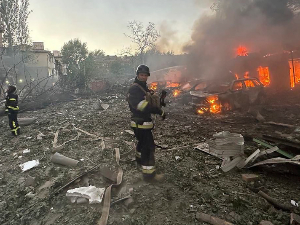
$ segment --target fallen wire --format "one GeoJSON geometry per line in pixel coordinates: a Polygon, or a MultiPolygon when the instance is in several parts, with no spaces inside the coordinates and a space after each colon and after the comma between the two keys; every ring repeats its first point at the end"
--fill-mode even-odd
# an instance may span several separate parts
{"type": "Polygon", "coordinates": [[[53,147],[54,150],[57,151],[61,149],[65,145],[70,142],[79,140],[79,138],[81,135],[83,133],[87,135],[92,137],[92,138],[87,140],[92,141],[102,140],[102,146],[105,145],[102,137],[97,137],[99,136],[90,133],[79,128],[77,128],[73,125],[74,130],[78,131],[77,132],[77,136],[74,138],[67,141],[60,145],[57,144],[58,140],[58,135],[59,137],[60,130],[70,131],[71,130],[66,128],[71,124],[68,124],[64,127],[62,127],[57,130],[54,136],[53,147]]]}
{"type": "Polygon", "coordinates": [[[113,184],[108,187],[105,192],[104,197],[104,201],[101,218],[97,224],[100,225],[106,225],[108,220],[109,212],[111,204],[111,191],[113,186],[117,186],[121,184],[123,175],[123,171],[120,166],[119,164],[120,158],[120,152],[118,148],[115,148],[116,158],[117,165],[119,166],[118,171],[116,184],[113,184]]]}

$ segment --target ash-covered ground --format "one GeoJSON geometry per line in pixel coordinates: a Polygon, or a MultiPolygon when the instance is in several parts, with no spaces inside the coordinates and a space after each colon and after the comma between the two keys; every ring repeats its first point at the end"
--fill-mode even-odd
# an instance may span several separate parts
{"type": "MultiPolygon", "coordinates": [[[[299,137],[292,128],[260,123],[247,113],[236,111],[221,115],[195,115],[188,107],[172,102],[165,109],[169,116],[164,122],[157,116],[154,132],[156,144],[164,148],[156,148],[156,163],[159,172],[165,174],[165,181],[160,183],[148,183],[144,181],[134,159],[135,153],[133,146],[135,139],[129,132],[130,114],[124,94],[97,96],[110,107],[106,110],[93,109],[96,98],[79,98],[74,101],[55,104],[40,110],[20,113],[18,117],[33,117],[37,119],[35,123],[21,128],[22,134],[18,137],[11,137],[6,117],[2,117],[0,123],[0,224],[47,224],[94,225],[99,221],[102,211],[102,204],[72,204],[66,196],[66,190],[91,185],[98,187],[108,187],[112,182],[103,177],[99,169],[89,172],[55,195],[54,192],[83,172],[96,165],[107,166],[116,172],[117,166],[115,162],[114,149],[119,147],[121,155],[120,165],[124,173],[122,186],[113,191],[112,202],[130,194],[134,201],[130,204],[124,200],[111,205],[108,224],[206,224],[196,219],[197,212],[203,212],[239,225],[257,225],[262,220],[267,220],[276,225],[289,224],[290,213],[279,210],[248,188],[249,184],[242,180],[241,174],[253,173],[259,175],[259,180],[254,184],[282,204],[291,206],[291,200],[300,201],[300,190],[299,167],[287,164],[256,167],[252,169],[234,169],[225,174],[219,167],[223,161],[219,159],[195,149],[197,145],[211,139],[216,132],[227,131],[242,134],[245,138],[245,154],[249,155],[258,148],[264,148],[251,141],[251,137],[259,137],[265,134],[273,136],[286,135],[291,140],[295,140],[299,137]],[[61,130],[58,139],[58,145],[77,136],[76,127],[102,138],[105,144],[100,139],[96,140],[83,132],[77,140],[68,143],[58,152],[66,156],[81,161],[76,167],[61,166],[50,161],[54,153],[53,142],[56,131],[68,125],[67,129],[61,130]],[[22,173],[19,165],[32,160],[39,160],[40,165],[22,173]],[[29,154],[22,152],[26,149],[30,150],[29,154]],[[44,136],[37,139],[41,132],[44,136]]],[[[269,99],[260,112],[269,121],[300,126],[299,105],[295,99],[288,101],[283,97],[269,99]]],[[[297,155],[300,150],[285,148],[285,150],[297,155]]]]}

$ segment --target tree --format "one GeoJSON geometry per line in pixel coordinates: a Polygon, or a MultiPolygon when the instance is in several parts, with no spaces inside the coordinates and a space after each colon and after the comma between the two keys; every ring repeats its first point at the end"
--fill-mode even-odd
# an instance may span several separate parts
{"type": "Polygon", "coordinates": [[[87,58],[85,61],[86,71],[86,75],[88,79],[94,78],[101,77],[105,76],[107,73],[107,69],[105,66],[105,61],[104,63],[105,55],[104,51],[100,50],[95,50],[89,53],[87,58]]]}
{"type": "Polygon", "coordinates": [[[62,58],[62,62],[67,65],[67,78],[63,83],[68,84],[72,87],[80,87],[78,88],[86,87],[87,81],[85,70],[85,59],[86,61],[88,55],[88,51],[86,43],[82,43],[79,39],[74,39],[64,44],[61,50],[62,58]]]}
{"type": "Polygon", "coordinates": [[[150,21],[148,25],[144,30],[144,26],[141,22],[133,21],[134,22],[129,22],[128,28],[129,28],[131,34],[129,35],[126,34],[124,35],[131,39],[131,41],[137,45],[137,49],[136,50],[138,54],[139,54],[141,59],[141,63],[145,63],[144,55],[146,50],[155,46],[155,43],[160,36],[158,32],[155,28],[155,24],[151,22],[150,21]]]}
{"type": "Polygon", "coordinates": [[[30,42],[29,36],[28,21],[28,17],[31,12],[29,9],[29,0],[0,0],[0,11],[3,23],[4,23],[4,31],[3,42],[4,46],[8,47],[11,54],[12,46],[29,44],[30,42]]]}

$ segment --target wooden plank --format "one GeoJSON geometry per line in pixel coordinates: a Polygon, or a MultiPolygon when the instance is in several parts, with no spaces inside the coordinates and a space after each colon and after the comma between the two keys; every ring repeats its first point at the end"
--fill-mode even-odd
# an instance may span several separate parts
{"type": "MultiPolygon", "coordinates": [[[[269,148],[271,148],[276,147],[271,145],[270,144],[258,139],[254,138],[253,137],[253,141],[257,143],[262,145],[263,146],[269,148]]],[[[278,148],[276,151],[277,152],[282,155],[290,159],[292,159],[294,156],[278,148]]]]}

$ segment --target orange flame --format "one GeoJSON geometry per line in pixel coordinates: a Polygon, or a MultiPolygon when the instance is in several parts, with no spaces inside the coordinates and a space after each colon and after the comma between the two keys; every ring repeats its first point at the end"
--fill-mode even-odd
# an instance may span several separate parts
{"type": "Polygon", "coordinates": [[[300,82],[300,59],[295,59],[297,60],[291,60],[289,61],[290,69],[290,82],[291,88],[294,88],[296,84],[299,84],[300,82]]]}
{"type": "Polygon", "coordinates": [[[236,50],[236,55],[239,56],[248,56],[248,49],[244,46],[240,45],[236,50]]]}
{"type": "Polygon", "coordinates": [[[177,89],[173,91],[173,96],[176,97],[181,93],[181,91],[177,89]]]}
{"type": "Polygon", "coordinates": [[[157,90],[157,87],[158,83],[156,82],[154,82],[150,84],[150,88],[148,89],[153,90],[157,90]]]}
{"type": "Polygon", "coordinates": [[[238,74],[235,74],[235,75],[236,80],[240,79],[239,78],[238,74]]]}
{"type": "Polygon", "coordinates": [[[205,110],[202,109],[202,111],[208,111],[209,109],[209,112],[214,114],[221,113],[221,109],[222,107],[220,101],[219,103],[219,99],[218,96],[214,95],[216,96],[208,96],[206,99],[206,100],[209,104],[209,108],[205,110]]]}
{"type": "Polygon", "coordinates": [[[264,67],[260,66],[257,70],[259,74],[259,79],[261,83],[265,86],[269,86],[270,84],[270,76],[269,67],[264,67]]]}
{"type": "Polygon", "coordinates": [[[175,87],[173,88],[178,87],[180,86],[180,83],[174,82],[167,82],[166,88],[167,87],[172,87],[170,88],[175,87]]]}

